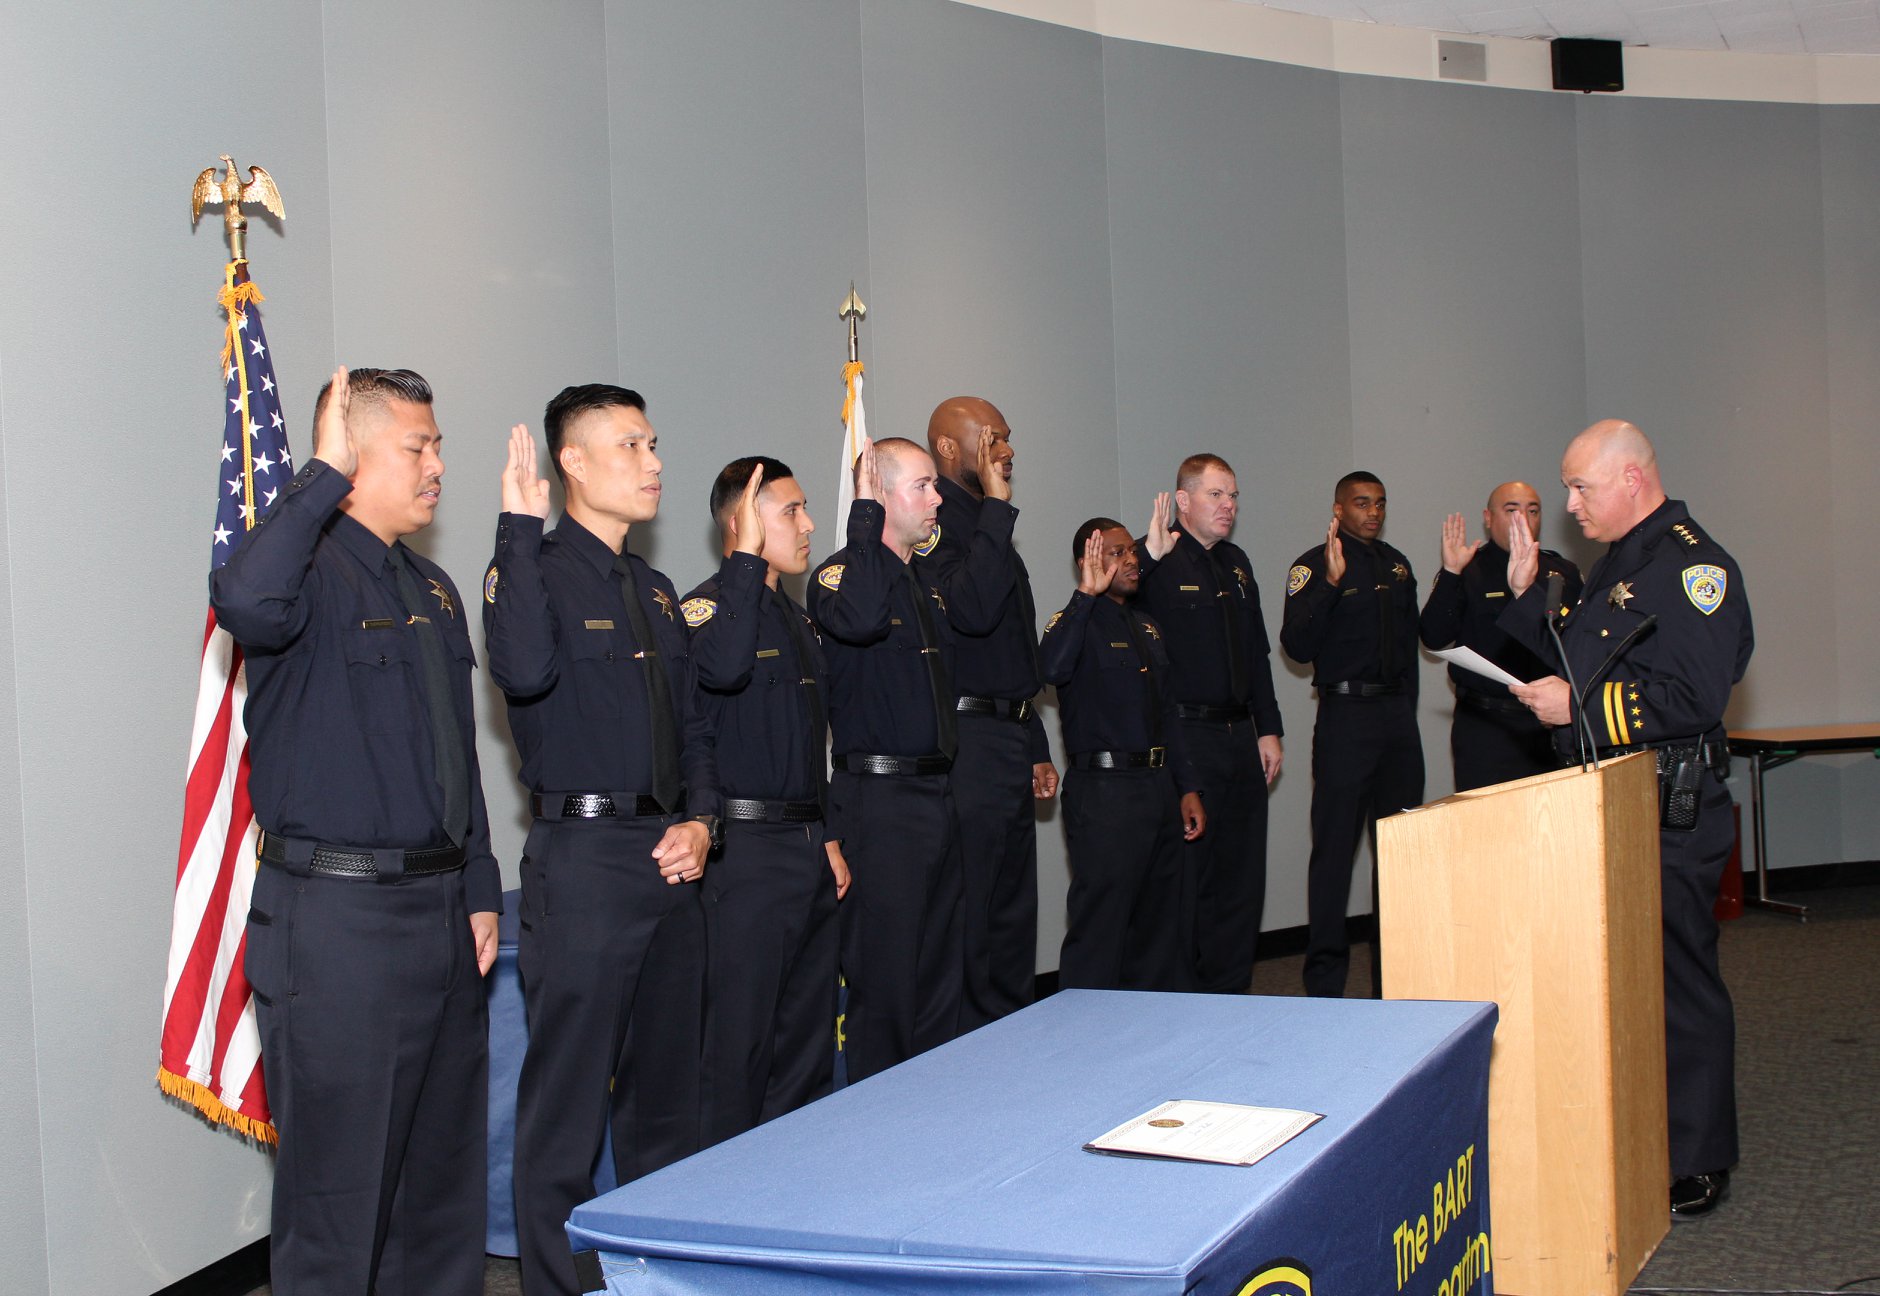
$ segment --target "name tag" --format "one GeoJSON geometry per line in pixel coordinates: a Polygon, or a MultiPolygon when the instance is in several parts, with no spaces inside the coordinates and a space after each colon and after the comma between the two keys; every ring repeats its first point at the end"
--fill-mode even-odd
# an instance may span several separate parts
{"type": "Polygon", "coordinates": [[[1111,642],[1109,646],[1113,648],[1124,649],[1130,646],[1128,643],[1118,642],[1111,642]]]}
{"type": "Polygon", "coordinates": [[[591,630],[614,630],[615,622],[611,619],[589,619],[584,621],[584,628],[591,630]]]}
{"type": "MultiPolygon", "coordinates": [[[[1340,597],[1348,597],[1360,592],[1359,590],[1348,588],[1342,591],[1340,597]]],[[[1376,588],[1382,588],[1381,586],[1376,588]]]]}
{"type": "Polygon", "coordinates": [[[1200,592],[1200,587],[1197,585],[1180,585],[1178,588],[1180,592],[1200,592]]]}
{"type": "Polygon", "coordinates": [[[757,659],[775,658],[780,656],[780,650],[774,649],[760,650],[756,652],[757,659]]]}
{"type": "Polygon", "coordinates": [[[393,628],[397,622],[391,618],[374,618],[361,621],[360,628],[368,630],[375,629],[393,628]]]}
{"type": "Polygon", "coordinates": [[[1502,598],[1506,597],[1507,591],[1491,591],[1484,594],[1484,598],[1502,598]]]}
{"type": "Polygon", "coordinates": [[[902,620],[899,618],[891,618],[891,626],[899,626],[903,624],[902,620]]]}
{"type": "Polygon", "coordinates": [[[430,624],[430,619],[425,615],[412,614],[406,618],[406,625],[417,624],[430,624]]]}

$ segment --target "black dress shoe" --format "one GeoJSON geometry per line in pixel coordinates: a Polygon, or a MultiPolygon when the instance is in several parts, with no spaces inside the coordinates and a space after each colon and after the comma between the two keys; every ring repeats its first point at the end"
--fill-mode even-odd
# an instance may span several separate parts
{"type": "Polygon", "coordinates": [[[1674,1180],[1670,1189],[1670,1210],[1674,1220],[1691,1218],[1711,1212],[1727,1195],[1729,1175],[1728,1170],[1680,1177],[1674,1180]]]}

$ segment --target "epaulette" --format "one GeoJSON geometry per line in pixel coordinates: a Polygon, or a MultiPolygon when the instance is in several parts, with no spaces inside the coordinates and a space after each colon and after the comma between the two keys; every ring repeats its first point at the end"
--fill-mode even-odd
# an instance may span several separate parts
{"type": "Polygon", "coordinates": [[[1689,547],[1696,547],[1705,542],[1707,538],[1697,528],[1694,522],[1687,520],[1673,524],[1670,528],[1671,533],[1689,547]]]}

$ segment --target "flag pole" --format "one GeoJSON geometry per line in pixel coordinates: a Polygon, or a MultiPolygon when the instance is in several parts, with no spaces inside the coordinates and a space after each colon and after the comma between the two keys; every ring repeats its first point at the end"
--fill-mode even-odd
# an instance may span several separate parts
{"type": "Polygon", "coordinates": [[[839,526],[845,527],[853,498],[854,467],[860,455],[863,441],[867,438],[865,413],[862,397],[864,366],[859,357],[859,325],[866,318],[867,310],[851,281],[848,294],[841,304],[838,318],[847,323],[848,360],[843,369],[845,392],[842,414],[844,430],[844,448],[839,477],[837,518],[839,526]]]}

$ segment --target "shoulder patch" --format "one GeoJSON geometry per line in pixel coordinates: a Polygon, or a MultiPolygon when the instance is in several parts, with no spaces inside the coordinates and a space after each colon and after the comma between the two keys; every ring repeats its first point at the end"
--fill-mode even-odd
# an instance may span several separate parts
{"type": "Polygon", "coordinates": [[[696,627],[709,621],[715,614],[717,605],[714,600],[703,597],[695,597],[685,600],[681,605],[681,611],[686,624],[690,627],[696,627]]]}
{"type": "Polygon", "coordinates": [[[913,553],[922,557],[930,556],[937,547],[941,539],[942,529],[937,522],[929,537],[922,543],[914,547],[913,553]]]}
{"type": "Polygon", "coordinates": [[[1685,569],[1681,574],[1684,587],[1691,602],[1698,610],[1707,616],[1713,613],[1723,603],[1727,590],[1728,575],[1725,570],[1718,566],[1710,564],[1699,564],[1685,569]]]}
{"type": "Polygon", "coordinates": [[[1305,587],[1311,578],[1312,572],[1311,568],[1304,564],[1297,564],[1290,569],[1287,585],[1289,596],[1296,594],[1305,587]]]}
{"type": "Polygon", "coordinates": [[[498,567],[494,564],[489,568],[483,583],[483,594],[487,603],[494,604],[500,583],[500,576],[498,567]]]}
{"type": "Polygon", "coordinates": [[[824,588],[834,591],[839,589],[845,568],[845,564],[834,564],[826,567],[817,574],[817,580],[824,588]]]}
{"type": "Polygon", "coordinates": [[[1057,611],[1052,614],[1047,623],[1043,633],[1048,634],[1059,624],[1063,617],[1063,611],[1057,611]]]}

